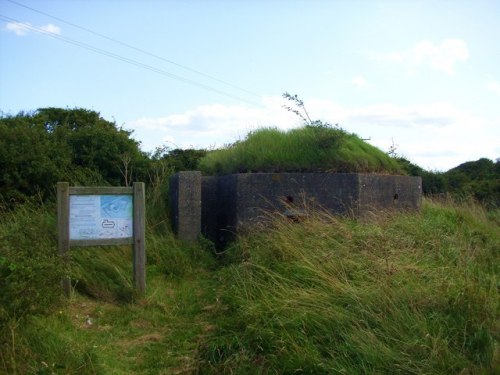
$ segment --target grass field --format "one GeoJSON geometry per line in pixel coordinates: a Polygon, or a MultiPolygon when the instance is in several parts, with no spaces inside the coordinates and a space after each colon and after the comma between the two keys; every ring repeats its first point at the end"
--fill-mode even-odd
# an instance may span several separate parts
{"type": "Polygon", "coordinates": [[[474,207],[444,207],[427,202],[421,214],[399,214],[364,223],[319,213],[299,224],[278,219],[274,227],[241,239],[233,250],[236,260],[223,271],[223,282],[227,287],[223,295],[226,319],[221,320],[206,345],[203,358],[211,373],[236,373],[381,374],[403,373],[408,374],[437,374],[494,373],[498,370],[498,253],[500,247],[498,227],[490,222],[482,211],[474,207]]]}
{"type": "Polygon", "coordinates": [[[298,223],[277,217],[272,225],[239,238],[222,256],[214,259],[209,242],[188,246],[178,242],[168,231],[165,223],[149,223],[147,234],[147,293],[143,296],[134,295],[131,285],[131,255],[128,247],[74,249],[69,269],[74,287],[70,299],[61,298],[59,281],[64,271],[56,255],[55,207],[26,205],[11,213],[3,213],[0,223],[0,373],[11,374],[275,374],[496,374],[500,368],[498,342],[500,332],[498,282],[500,238],[498,211],[487,212],[475,205],[438,204],[426,200],[420,214],[381,215],[370,221],[334,217],[318,212],[298,223]]]}

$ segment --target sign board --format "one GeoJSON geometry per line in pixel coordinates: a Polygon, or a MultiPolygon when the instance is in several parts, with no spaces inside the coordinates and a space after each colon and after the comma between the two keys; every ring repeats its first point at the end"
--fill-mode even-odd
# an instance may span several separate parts
{"type": "Polygon", "coordinates": [[[133,195],[70,195],[69,210],[69,224],[70,240],[100,239],[129,238],[133,237],[133,195]]]}
{"type": "MultiPolygon", "coordinates": [[[[135,182],[132,187],[71,187],[65,182],[59,182],[57,186],[58,200],[58,233],[59,251],[64,260],[68,260],[70,247],[79,246],[128,245],[133,246],[133,274],[135,287],[142,294],[145,290],[145,188],[143,182],[135,182]]],[[[64,279],[63,284],[65,294],[69,296],[70,286],[69,278],[64,279]]]]}

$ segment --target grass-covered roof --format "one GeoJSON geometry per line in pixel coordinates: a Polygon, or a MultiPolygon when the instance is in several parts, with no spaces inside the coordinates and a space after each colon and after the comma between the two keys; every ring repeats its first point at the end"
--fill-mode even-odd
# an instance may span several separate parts
{"type": "Polygon", "coordinates": [[[285,131],[274,128],[263,128],[249,133],[245,139],[220,149],[208,153],[200,162],[200,168],[202,172],[209,175],[254,172],[292,172],[375,173],[400,174],[402,170],[398,162],[379,149],[367,143],[355,134],[351,134],[340,128],[321,123],[312,124],[303,127],[285,131]]]}

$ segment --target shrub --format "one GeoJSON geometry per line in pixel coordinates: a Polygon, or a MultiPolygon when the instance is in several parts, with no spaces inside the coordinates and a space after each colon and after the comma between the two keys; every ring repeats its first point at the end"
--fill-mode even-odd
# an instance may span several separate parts
{"type": "Polygon", "coordinates": [[[0,291],[0,323],[12,319],[19,319],[23,316],[47,312],[58,302],[61,294],[60,283],[63,273],[62,265],[57,253],[57,239],[55,231],[55,215],[48,212],[46,207],[34,208],[33,204],[26,203],[12,212],[3,213],[0,217],[0,291]]]}

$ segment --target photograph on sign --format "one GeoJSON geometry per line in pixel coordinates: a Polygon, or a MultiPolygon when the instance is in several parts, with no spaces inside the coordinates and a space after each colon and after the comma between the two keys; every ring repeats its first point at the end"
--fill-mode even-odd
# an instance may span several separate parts
{"type": "Polygon", "coordinates": [[[69,228],[70,240],[114,239],[125,238],[131,238],[133,235],[133,195],[71,195],[69,205],[69,228]]]}

